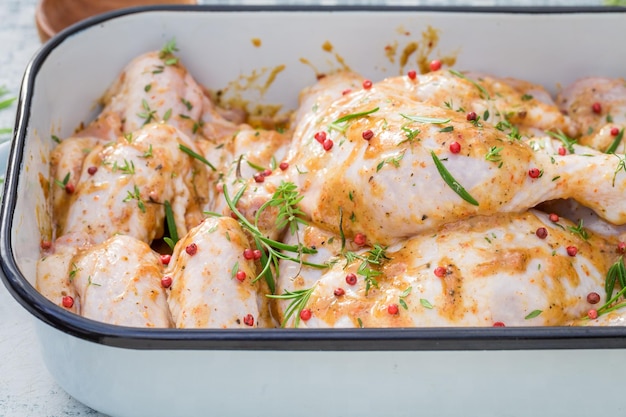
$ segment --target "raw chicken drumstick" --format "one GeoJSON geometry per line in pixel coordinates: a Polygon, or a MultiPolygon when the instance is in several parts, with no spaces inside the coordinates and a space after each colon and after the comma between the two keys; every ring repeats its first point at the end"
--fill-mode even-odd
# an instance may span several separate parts
{"type": "Polygon", "coordinates": [[[213,141],[232,135],[239,128],[236,124],[229,122],[220,115],[197,83],[178,59],[173,54],[174,50],[166,48],[161,51],[146,53],[131,61],[105,95],[103,101],[105,105],[102,114],[112,114],[122,121],[122,129],[124,133],[134,131],[149,123],[163,121],[176,127],[192,138],[200,137],[213,141]]]}
{"type": "MultiPolygon", "coordinates": [[[[301,320],[294,313],[285,323],[290,328],[299,320],[299,327],[419,327],[442,326],[544,326],[567,325],[587,315],[589,310],[605,302],[604,274],[616,260],[615,247],[597,236],[591,236],[586,240],[570,232],[573,223],[562,219],[557,223],[551,221],[546,213],[530,211],[522,214],[501,214],[489,217],[477,217],[447,224],[434,232],[414,237],[392,247],[373,246],[354,251],[345,250],[328,259],[334,266],[321,274],[304,266],[295,277],[293,268],[281,267],[278,292],[308,291],[310,297],[304,308],[307,321],[301,320]],[[592,292],[598,295],[597,305],[588,303],[587,296],[592,292]],[[320,274],[320,280],[310,279],[320,274]]],[[[306,244],[314,243],[328,247],[328,237],[321,240],[309,231],[309,236],[302,236],[306,244]]],[[[293,300],[279,300],[280,319],[284,321],[286,309],[293,300]]],[[[330,245],[336,251],[337,236],[330,245]]]]}
{"type": "Polygon", "coordinates": [[[304,196],[300,206],[311,219],[336,233],[341,229],[349,236],[361,231],[377,243],[388,244],[470,216],[524,211],[544,201],[560,198],[572,198],[593,209],[603,218],[615,224],[626,223],[626,206],[621,198],[626,190],[626,171],[619,169],[622,156],[600,154],[591,156],[572,155],[554,156],[535,152],[527,144],[477,120],[467,120],[466,114],[424,104],[412,98],[392,83],[384,81],[365,90],[353,92],[304,116],[295,130],[293,145],[287,158],[290,166],[288,175],[304,196]],[[580,175],[590,171],[594,172],[594,176],[580,175]]]}
{"type": "Polygon", "coordinates": [[[114,144],[96,146],[87,156],[82,166],[82,171],[66,207],[55,212],[59,235],[76,232],[83,232],[90,236],[93,243],[100,243],[116,233],[127,234],[148,243],[163,235],[166,204],[170,204],[178,231],[182,236],[190,227],[195,226],[203,217],[202,211],[207,203],[209,169],[182,149],[198,152],[193,142],[175,127],[161,123],[149,125],[138,131],[120,137],[114,144]]]}

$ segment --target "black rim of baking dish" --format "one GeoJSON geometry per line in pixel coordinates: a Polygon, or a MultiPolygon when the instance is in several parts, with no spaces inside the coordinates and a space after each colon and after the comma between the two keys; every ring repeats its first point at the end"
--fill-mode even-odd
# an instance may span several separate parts
{"type": "Polygon", "coordinates": [[[332,329],[156,329],[132,328],[97,322],[66,311],[45,298],[22,276],[14,257],[10,238],[19,176],[34,84],[36,74],[51,51],[69,36],[108,20],[131,14],[158,11],[191,12],[229,11],[282,12],[323,11],[341,12],[346,11],[402,11],[525,14],[624,13],[626,9],[618,7],[481,7],[376,6],[372,5],[330,6],[311,5],[305,6],[267,5],[262,6],[173,5],[169,6],[146,6],[118,10],[87,19],[61,32],[42,47],[26,68],[20,93],[16,118],[16,125],[8,165],[0,214],[0,261],[5,285],[17,301],[39,320],[67,334],[86,340],[110,346],[134,349],[305,350],[429,350],[574,349],[626,348],[626,327],[549,327],[481,328],[453,327],[448,328],[332,329]]]}

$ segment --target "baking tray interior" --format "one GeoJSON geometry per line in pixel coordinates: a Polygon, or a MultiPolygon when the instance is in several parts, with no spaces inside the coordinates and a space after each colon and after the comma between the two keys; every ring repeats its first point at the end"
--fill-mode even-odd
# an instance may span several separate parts
{"type": "Polygon", "coordinates": [[[626,66],[626,58],[611,41],[626,25],[626,14],[620,9],[498,9],[378,7],[247,7],[175,6],[129,9],[99,16],[68,29],[44,46],[27,68],[20,97],[15,140],[11,151],[1,212],[2,268],[8,288],[22,305],[45,323],[81,338],[115,346],[145,349],[170,348],[194,349],[201,348],[224,349],[484,349],[625,347],[626,341],[624,328],[485,328],[324,330],[266,329],[247,331],[133,329],[93,322],[64,311],[46,300],[33,288],[40,238],[51,226],[42,184],[48,173],[49,154],[53,144],[50,135],[67,136],[80,124],[91,121],[99,111],[98,99],[130,60],[145,52],[159,49],[168,41],[175,38],[181,60],[197,80],[211,90],[226,89],[255,77],[258,82],[240,93],[245,101],[282,106],[285,111],[296,107],[299,90],[315,82],[317,76],[348,67],[373,80],[405,73],[430,59],[443,58],[453,60],[455,68],[518,78],[541,84],[553,92],[582,76],[621,77],[626,66]]]}

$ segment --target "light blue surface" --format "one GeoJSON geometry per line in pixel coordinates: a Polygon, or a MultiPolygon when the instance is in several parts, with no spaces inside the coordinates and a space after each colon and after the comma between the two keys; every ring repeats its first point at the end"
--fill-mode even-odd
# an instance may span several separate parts
{"type": "MultiPolygon", "coordinates": [[[[74,400],[59,387],[46,370],[42,360],[37,340],[33,330],[33,319],[8,293],[4,286],[0,285],[0,376],[0,417],[47,416],[103,416],[74,400]]],[[[26,65],[40,47],[39,41],[34,23],[34,13],[37,0],[0,0],[0,79],[0,86],[4,85],[16,96],[19,91],[19,87],[26,65]]],[[[427,5],[472,5],[487,6],[500,5],[504,6],[519,5],[558,5],[562,6],[599,5],[602,1],[554,1],[522,0],[515,1],[493,0],[454,1],[448,0],[423,0],[415,3],[427,5]]],[[[9,109],[0,111],[0,128],[13,127],[15,116],[16,104],[9,109]]],[[[380,1],[347,1],[320,1],[324,4],[356,4],[360,3],[377,4],[385,3],[380,1]]],[[[230,1],[214,1],[218,4],[262,4],[267,2],[249,0],[234,0],[230,1]]],[[[4,172],[7,145],[0,145],[0,171],[4,172]]],[[[315,4],[319,1],[291,1],[277,2],[277,3],[296,4],[315,4]]],[[[407,2],[398,0],[387,2],[391,4],[407,4],[407,2]]],[[[584,393],[584,387],[577,388],[584,393]]]]}

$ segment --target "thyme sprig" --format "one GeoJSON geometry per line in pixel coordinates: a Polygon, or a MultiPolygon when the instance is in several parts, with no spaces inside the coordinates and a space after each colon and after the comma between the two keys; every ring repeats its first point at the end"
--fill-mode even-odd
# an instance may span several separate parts
{"type": "Polygon", "coordinates": [[[133,192],[129,191],[127,191],[127,196],[124,198],[123,202],[128,202],[132,200],[137,200],[137,205],[141,211],[142,213],[146,213],[146,209],[144,201],[142,200],[140,191],[138,186],[134,184],[134,188],[133,192]]]}
{"type": "Polygon", "coordinates": [[[363,276],[365,281],[365,295],[367,296],[370,289],[374,287],[378,288],[378,282],[376,278],[382,274],[382,272],[375,268],[379,268],[385,260],[390,260],[386,252],[387,248],[375,243],[373,247],[364,256],[351,251],[347,251],[343,254],[346,260],[346,267],[351,263],[358,259],[361,260],[357,270],[357,274],[363,276]]]}
{"type": "Polygon", "coordinates": [[[290,318],[295,314],[294,325],[295,328],[299,327],[301,311],[304,309],[317,285],[313,285],[311,288],[307,289],[292,291],[287,290],[282,294],[278,295],[268,294],[266,297],[276,299],[292,300],[291,302],[285,310],[285,315],[281,323],[281,327],[284,327],[290,318]]]}
{"type": "Polygon", "coordinates": [[[146,99],[142,99],[142,107],[144,111],[136,115],[144,120],[142,126],[144,126],[153,121],[157,121],[157,117],[156,110],[151,109],[149,104],[146,99]]]}
{"type": "Polygon", "coordinates": [[[266,202],[260,207],[255,216],[255,227],[258,227],[258,221],[261,214],[267,207],[277,207],[279,211],[276,220],[276,227],[281,230],[288,226],[292,235],[296,233],[300,224],[307,225],[307,223],[302,217],[305,215],[298,206],[299,202],[305,197],[298,194],[297,187],[294,183],[282,181],[274,193],[271,199],[266,202]]]}
{"type": "Polygon", "coordinates": [[[578,224],[576,225],[578,226],[568,226],[567,229],[572,233],[577,235],[586,241],[589,237],[589,235],[586,229],[584,229],[583,224],[583,219],[580,219],[578,224]]]}
{"type": "Polygon", "coordinates": [[[503,147],[499,147],[493,146],[488,151],[485,156],[485,160],[493,162],[500,162],[502,159],[502,155],[501,157],[500,153],[503,149],[503,147]]]}
{"type": "Polygon", "coordinates": [[[473,205],[478,206],[479,204],[465,189],[450,173],[445,167],[441,161],[433,151],[431,151],[431,155],[439,173],[444,181],[450,188],[462,198],[469,203],[473,205]]]}
{"type": "Polygon", "coordinates": [[[615,184],[616,178],[618,174],[622,170],[626,172],[626,156],[622,157],[618,156],[617,154],[613,153],[618,159],[618,163],[614,172],[613,178],[612,181],[612,185],[614,188],[615,184]]]}
{"type": "Polygon", "coordinates": [[[549,131],[547,131],[547,134],[554,138],[558,139],[562,142],[564,146],[570,154],[574,154],[575,150],[573,145],[577,143],[576,139],[571,138],[564,133],[560,130],[555,131],[557,132],[549,131]]]}
{"type": "Polygon", "coordinates": [[[327,268],[328,264],[316,264],[302,260],[302,255],[307,254],[315,254],[318,250],[307,247],[300,243],[296,245],[290,245],[268,238],[261,232],[257,226],[246,219],[236,206],[237,203],[245,191],[246,187],[242,187],[232,200],[228,193],[227,185],[224,184],[223,189],[224,197],[229,208],[244,229],[250,233],[255,245],[262,252],[261,260],[262,269],[260,273],[255,277],[254,281],[264,277],[272,293],[275,291],[276,278],[278,278],[278,268],[280,259],[320,269],[327,268]]]}
{"type": "Polygon", "coordinates": [[[174,65],[178,63],[178,58],[174,56],[174,52],[178,51],[175,39],[172,39],[165,44],[163,48],[159,52],[159,59],[163,60],[164,64],[169,66],[170,65],[174,65]]]}

